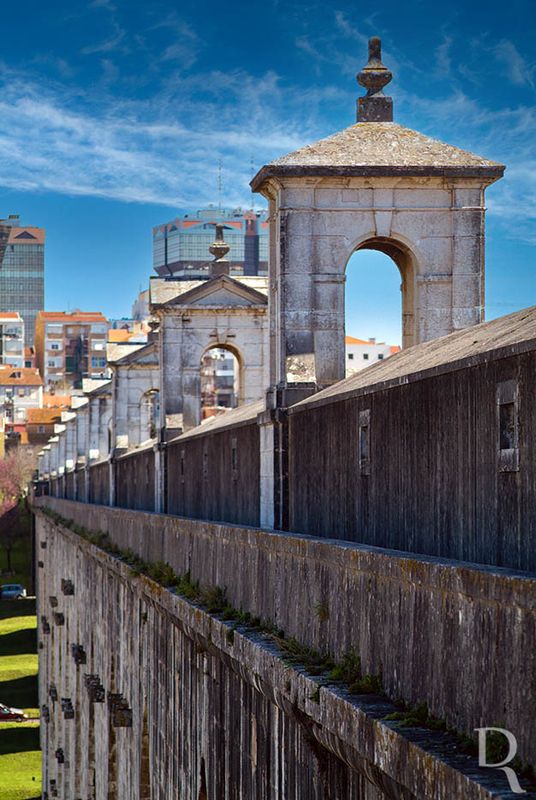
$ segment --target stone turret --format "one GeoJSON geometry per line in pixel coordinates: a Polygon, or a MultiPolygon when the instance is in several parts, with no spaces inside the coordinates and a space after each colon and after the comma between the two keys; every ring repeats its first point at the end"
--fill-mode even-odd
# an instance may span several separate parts
{"type": "Polygon", "coordinates": [[[269,199],[271,212],[271,341],[271,388],[287,385],[288,359],[313,358],[316,384],[320,388],[340,380],[345,375],[344,340],[344,295],[346,262],[357,249],[381,250],[392,258],[401,273],[403,346],[407,347],[477,323],[483,320],[485,189],[503,175],[503,165],[439,141],[393,122],[392,100],[382,93],[392,76],[381,60],[381,41],[375,37],[369,42],[369,61],[357,78],[368,93],[358,100],[358,123],[265,165],[252,180],[251,187],[269,199]]]}

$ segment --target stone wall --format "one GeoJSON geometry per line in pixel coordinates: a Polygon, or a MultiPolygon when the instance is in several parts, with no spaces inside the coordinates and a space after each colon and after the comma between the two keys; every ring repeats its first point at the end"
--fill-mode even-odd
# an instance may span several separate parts
{"type": "MultiPolygon", "coordinates": [[[[174,796],[186,800],[433,800],[487,800],[510,797],[491,772],[477,771],[472,758],[445,754],[441,749],[442,733],[405,730],[397,723],[383,720],[391,706],[377,697],[350,697],[344,690],[322,685],[302,670],[288,665],[265,637],[233,627],[143,577],[133,578],[130,568],[37,511],[38,552],[45,565],[39,572],[38,599],[40,622],[40,702],[43,714],[42,737],[45,789],[50,796],[142,800],[167,800],[174,796]]],[[[163,520],[153,515],[112,510],[109,516],[93,506],[93,523],[112,521],[120,536],[153,532],[149,520],[163,520]]],[[[293,615],[299,614],[306,584],[293,580],[293,615]]],[[[81,507],[71,502],[50,501],[52,506],[75,517],[81,507]]],[[[288,554],[307,559],[308,542],[303,540],[290,546],[288,554]]],[[[286,538],[264,535],[266,548],[275,556],[274,540],[286,538]]],[[[426,566],[405,572],[424,581],[426,566]]],[[[242,560],[250,560],[246,538],[241,544],[242,560]]],[[[283,557],[276,572],[285,572],[289,562],[283,557]]],[[[254,532],[238,528],[251,537],[249,548],[254,547],[254,532]]],[[[214,540],[224,533],[211,526],[214,540]]],[[[397,564],[393,563],[393,577],[396,583],[397,564]]],[[[244,590],[242,574],[236,583],[244,590]]],[[[368,561],[376,554],[362,553],[368,561]]],[[[184,531],[187,542],[193,532],[184,531]]]]}
{"type": "Polygon", "coordinates": [[[115,470],[115,505],[125,508],[150,511],[155,511],[155,454],[152,446],[124,455],[117,459],[114,466],[115,470]]]}
{"type": "Polygon", "coordinates": [[[110,488],[109,484],[110,470],[108,461],[91,464],[87,469],[89,470],[89,503],[104,505],[108,505],[110,498],[110,488]]]}
{"type": "Polygon", "coordinates": [[[191,572],[192,578],[206,585],[226,587],[230,603],[272,622],[302,642],[339,658],[352,648],[360,655],[364,673],[381,674],[384,688],[391,698],[402,698],[411,704],[426,702],[433,713],[460,731],[471,733],[475,726],[502,723],[518,737],[521,757],[536,764],[536,724],[530,699],[534,690],[531,682],[536,672],[536,577],[521,573],[411,555],[398,552],[300,536],[81,504],[41,497],[38,502],[92,530],[107,531],[120,548],[130,548],[147,561],[167,561],[178,573],[191,572]]]}
{"type": "Polygon", "coordinates": [[[289,529],[293,531],[449,558],[536,571],[536,459],[536,408],[533,397],[536,351],[532,351],[474,362],[467,360],[441,375],[441,367],[425,377],[386,387],[381,384],[343,393],[327,398],[323,404],[296,405],[289,410],[289,529]],[[506,389],[515,397],[515,450],[500,450],[501,420],[498,403],[506,389]],[[361,459],[359,433],[365,418],[368,444],[366,462],[361,459]]]}
{"type": "Polygon", "coordinates": [[[231,426],[218,431],[192,437],[183,436],[167,445],[167,508],[170,513],[201,519],[223,520],[234,523],[253,525],[259,525],[259,463],[260,457],[259,426],[255,418],[245,425],[231,426]]]}

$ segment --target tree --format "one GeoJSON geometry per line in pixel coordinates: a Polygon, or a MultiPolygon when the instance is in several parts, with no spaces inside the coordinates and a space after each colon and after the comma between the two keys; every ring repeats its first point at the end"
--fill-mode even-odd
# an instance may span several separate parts
{"type": "Polygon", "coordinates": [[[21,529],[20,522],[24,507],[24,499],[27,493],[28,485],[32,475],[33,467],[31,457],[19,447],[0,460],[0,544],[6,552],[7,570],[12,571],[11,555],[13,548],[21,529]]]}

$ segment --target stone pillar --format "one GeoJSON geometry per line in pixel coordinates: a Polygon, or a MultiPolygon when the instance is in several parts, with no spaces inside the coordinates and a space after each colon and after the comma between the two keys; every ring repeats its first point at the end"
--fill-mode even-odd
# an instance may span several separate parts
{"type": "Polygon", "coordinates": [[[166,476],[165,463],[166,455],[164,443],[158,442],[153,446],[154,460],[154,507],[155,513],[166,513],[165,503],[166,489],[165,482],[166,476]]]}
{"type": "Polygon", "coordinates": [[[484,191],[475,180],[474,186],[456,189],[454,193],[454,220],[452,266],[452,329],[457,330],[477,324],[484,320],[484,283],[485,237],[484,233],[485,217],[485,206],[484,191]]]}
{"type": "Polygon", "coordinates": [[[128,416],[128,375],[122,370],[114,369],[112,382],[113,390],[112,394],[113,400],[112,435],[112,445],[113,451],[123,451],[127,450],[129,445],[128,416]]]}
{"type": "Polygon", "coordinates": [[[269,411],[259,416],[260,436],[260,525],[263,528],[273,529],[275,521],[275,511],[274,507],[275,483],[274,438],[274,430],[275,424],[269,411]]]}
{"type": "Polygon", "coordinates": [[[115,460],[113,454],[110,454],[108,461],[108,469],[109,477],[108,481],[109,489],[109,506],[114,506],[116,502],[116,494],[115,471],[115,460]]]}
{"type": "Polygon", "coordinates": [[[76,414],[71,412],[62,412],[62,420],[65,424],[64,444],[65,472],[74,469],[76,457],[76,414]]]}
{"type": "Polygon", "coordinates": [[[88,446],[88,461],[90,462],[99,459],[99,436],[100,414],[100,405],[101,399],[97,396],[90,396],[89,401],[88,446]]]}
{"type": "Polygon", "coordinates": [[[98,442],[99,458],[102,459],[107,457],[113,444],[111,440],[110,425],[112,417],[112,400],[110,396],[100,397],[99,404],[99,409],[98,442]]]}
{"type": "Polygon", "coordinates": [[[58,437],[57,458],[57,466],[58,476],[63,475],[65,470],[66,450],[66,445],[65,432],[66,428],[64,424],[57,424],[55,427],[55,431],[58,437]]]}

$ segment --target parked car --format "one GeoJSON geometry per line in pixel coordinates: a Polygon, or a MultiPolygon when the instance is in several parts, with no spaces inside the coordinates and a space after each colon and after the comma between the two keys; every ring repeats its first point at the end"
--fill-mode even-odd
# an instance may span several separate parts
{"type": "Polygon", "coordinates": [[[0,587],[0,599],[18,599],[25,598],[27,595],[26,589],[22,585],[18,584],[5,584],[0,587]]]}
{"type": "Polygon", "coordinates": [[[20,722],[28,719],[27,714],[21,709],[9,707],[2,704],[0,704],[0,721],[15,721],[20,722]]]}

